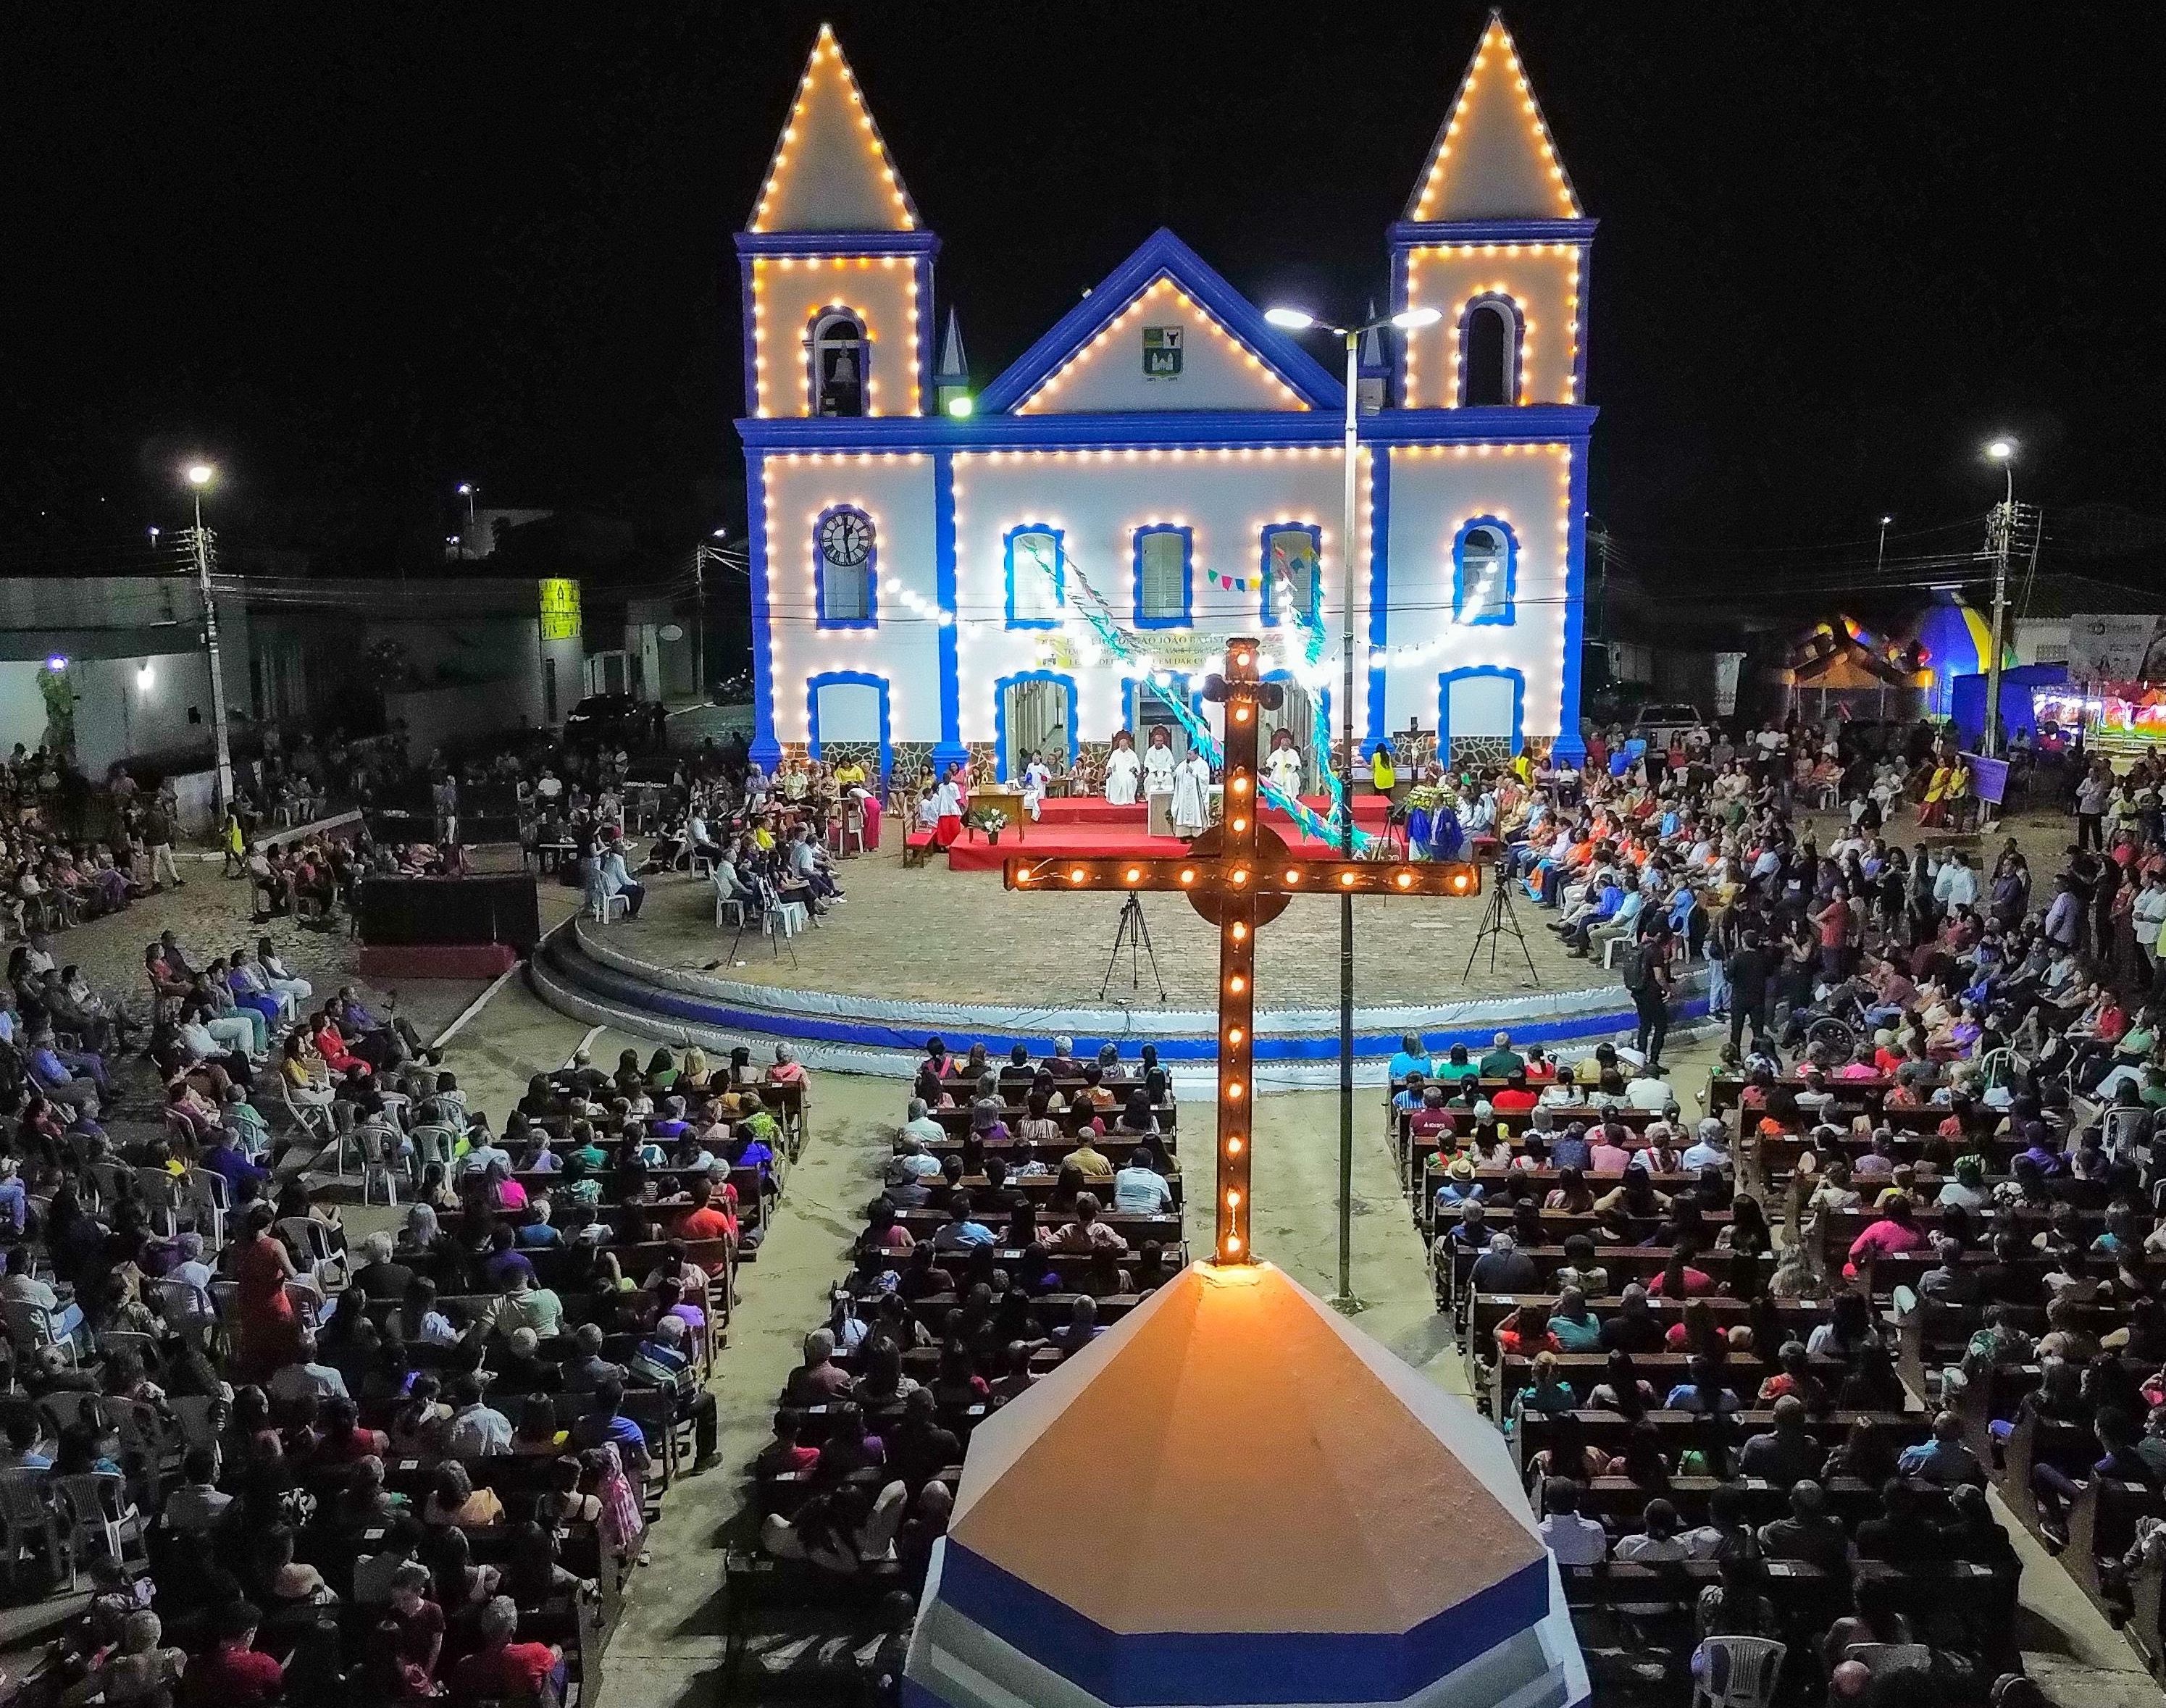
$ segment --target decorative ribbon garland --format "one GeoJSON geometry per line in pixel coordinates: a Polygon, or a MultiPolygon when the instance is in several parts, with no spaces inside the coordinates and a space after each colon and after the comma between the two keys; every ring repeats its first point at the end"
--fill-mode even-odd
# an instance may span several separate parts
{"type": "MultiPolygon", "coordinates": [[[[1138,683],[1159,694],[1210,764],[1222,770],[1224,763],[1222,746],[1193,708],[1156,683],[1140,658],[1135,640],[1113,622],[1105,600],[1080,567],[1070,559],[1065,568],[1087,597],[1080,609],[1101,646],[1122,663],[1138,671],[1138,683]]],[[[1339,841],[1344,837],[1348,811],[1343,784],[1330,765],[1328,720],[1318,698],[1315,705],[1315,749],[1331,804],[1329,814],[1322,814],[1262,777],[1257,780],[1264,799],[1286,813],[1304,834],[1328,844],[1339,841]]],[[[1305,662],[1313,668],[1319,659],[1323,642],[1322,628],[1313,619],[1297,614],[1297,619],[1308,632],[1305,640],[1305,662]]],[[[1355,854],[1366,857],[1376,840],[1357,827],[1351,833],[1355,854]]]]}

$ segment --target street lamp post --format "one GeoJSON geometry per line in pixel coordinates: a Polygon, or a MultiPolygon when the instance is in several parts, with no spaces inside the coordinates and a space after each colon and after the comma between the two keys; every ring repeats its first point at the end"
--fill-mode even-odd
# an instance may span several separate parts
{"type": "Polygon", "coordinates": [[[475,501],[479,489],[474,483],[462,482],[456,488],[457,493],[466,498],[468,514],[468,525],[463,533],[458,536],[460,557],[462,561],[468,556],[468,543],[473,540],[475,525],[475,501]]]}
{"type": "MultiPolygon", "coordinates": [[[[717,552],[717,547],[703,543],[695,552],[695,693],[697,704],[707,704],[704,680],[704,571],[711,554],[717,552]]],[[[716,542],[726,539],[726,527],[717,527],[711,531],[711,538],[716,542]]]]}
{"type": "Polygon", "coordinates": [[[205,461],[188,465],[183,474],[192,491],[194,523],[193,545],[203,615],[204,635],[210,675],[219,809],[230,808],[234,798],[228,714],[219,639],[217,614],[211,577],[209,542],[203,525],[202,508],[203,492],[216,479],[217,468],[205,461]]]}
{"type": "Polygon", "coordinates": [[[1883,514],[1879,519],[1879,530],[1876,556],[1876,579],[1883,568],[1885,546],[1888,530],[1894,519],[1891,514],[1883,514]]]}
{"type": "Polygon", "coordinates": [[[2003,467],[2005,476],[2005,489],[1995,531],[1995,564],[1994,596],[1990,629],[1990,656],[1988,662],[1985,714],[1982,749],[1984,757],[1999,757],[2000,703],[2009,557],[2016,513],[2013,494],[2013,467],[2016,447],[2013,440],[2004,437],[1991,441],[1984,449],[1985,458],[2003,467]]]}
{"type": "MultiPolygon", "coordinates": [[[[1341,751],[1339,770],[1345,797],[1340,836],[1342,857],[1352,858],[1355,851],[1353,785],[1355,766],[1355,546],[1356,529],[1360,341],[1366,334],[1389,325],[1406,331],[1435,324],[1442,318],[1435,308],[1417,308],[1349,328],[1331,325],[1297,308],[1278,307],[1267,310],[1266,319],[1288,330],[1325,329],[1344,340],[1345,409],[1343,435],[1341,751]]],[[[1359,1308],[1351,1284],[1351,1216],[1354,1136],[1354,946],[1352,894],[1343,890],[1340,898],[1340,1078],[1339,1189],[1338,1206],[1337,1290],[1331,1302],[1344,1310],[1359,1308]]]]}

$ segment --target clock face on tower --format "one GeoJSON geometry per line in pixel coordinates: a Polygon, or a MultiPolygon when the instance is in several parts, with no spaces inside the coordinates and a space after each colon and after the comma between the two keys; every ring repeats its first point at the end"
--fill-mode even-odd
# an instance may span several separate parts
{"type": "Polygon", "coordinates": [[[871,519],[857,512],[844,510],[828,517],[821,525],[819,536],[821,552],[828,562],[844,567],[855,567],[865,562],[872,549],[874,536],[871,519]]]}

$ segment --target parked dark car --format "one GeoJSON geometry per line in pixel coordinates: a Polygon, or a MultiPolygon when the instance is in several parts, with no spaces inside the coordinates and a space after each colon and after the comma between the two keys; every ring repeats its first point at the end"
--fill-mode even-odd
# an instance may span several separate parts
{"type": "Polygon", "coordinates": [[[589,697],[578,703],[563,720],[563,737],[567,744],[605,741],[633,746],[642,733],[647,720],[637,703],[628,694],[607,694],[589,697]]]}

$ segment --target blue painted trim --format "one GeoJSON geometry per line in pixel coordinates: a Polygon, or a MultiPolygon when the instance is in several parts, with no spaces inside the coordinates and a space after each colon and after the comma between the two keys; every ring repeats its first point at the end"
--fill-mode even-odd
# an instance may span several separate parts
{"type": "Polygon", "coordinates": [[[1160,228],[981,393],[979,408],[988,415],[1005,414],[1028,398],[1162,274],[1167,276],[1267,364],[1311,409],[1344,413],[1341,383],[1283,332],[1267,323],[1261,312],[1169,229],[1160,228]]]}
{"type": "Polygon", "coordinates": [[[1312,551],[1312,578],[1309,616],[1313,621],[1321,608],[1322,560],[1320,525],[1277,520],[1263,525],[1259,533],[1259,571],[1261,584],[1260,614],[1262,625],[1269,629],[1279,626],[1276,577],[1271,572],[1271,540],[1273,535],[1287,532],[1304,533],[1309,537],[1312,551]]]}
{"type": "Polygon", "coordinates": [[[1460,525],[1452,545],[1453,579],[1452,587],[1453,619],[1467,626],[1512,625],[1516,622],[1516,571],[1520,544],[1509,524],[1495,516],[1484,514],[1469,518],[1460,525]],[[1465,546],[1468,535],[1477,528],[1490,529],[1502,535],[1506,543],[1504,599],[1501,613],[1469,617],[1463,615],[1467,589],[1466,586],[1465,546]]]}
{"type": "Polygon", "coordinates": [[[1484,292],[1471,298],[1462,305],[1457,324],[1458,346],[1458,403],[1460,407],[1503,407],[1499,405],[1472,405],[1467,398],[1471,372],[1471,341],[1475,316],[1492,308],[1502,310],[1508,317],[1507,406],[1518,406],[1523,392],[1525,325],[1524,313],[1519,303],[1507,293],[1484,292]]]}
{"type": "MultiPolygon", "coordinates": [[[[1019,536],[1033,534],[1050,535],[1054,543],[1053,571],[1056,606],[1065,606],[1065,530],[1045,524],[1025,522],[1006,530],[1003,537],[1003,551],[1006,623],[1009,630],[1052,630],[1060,628],[1063,619],[1058,614],[1044,617],[1020,617],[1017,615],[1015,543],[1019,536]]],[[[1034,562],[1030,567],[1034,576],[1039,568],[1034,562]]]]}
{"type": "Polygon", "coordinates": [[[1183,628],[1192,626],[1194,598],[1193,528],[1173,524],[1149,524],[1135,530],[1132,545],[1132,619],[1135,628],[1156,630],[1183,628]],[[1181,614],[1174,618],[1146,616],[1144,607],[1143,569],[1144,540],[1148,535],[1176,534],[1182,540],[1182,593],[1181,614]]]}
{"type": "Polygon", "coordinates": [[[939,1595],[956,1611],[1101,1701],[1123,1708],[1170,1702],[1198,1705],[1396,1702],[1405,1699],[1539,1623],[1551,1612],[1550,1563],[1547,1552],[1407,1632],[1114,1632],[950,1537],[944,1552],[939,1595]]]}
{"type": "MultiPolygon", "coordinates": [[[[600,999],[626,1008],[720,1030],[849,1047],[916,1052],[933,1030],[956,1048],[982,1041],[997,1060],[1021,1042],[1037,1057],[1051,1051],[1051,1036],[918,1023],[885,1025],[859,1020],[825,1020],[795,1012],[749,1007],[668,991],[582,957],[577,963],[576,986],[600,999]]],[[[1515,1041],[1546,1044],[1610,1036],[1636,1024],[1635,1011],[1619,988],[1615,1008],[1585,1010],[1556,1020],[1508,1021],[1515,1041]]],[[[1253,1047],[1256,1062],[1297,1065],[1335,1062],[1340,1054],[1334,1034],[1292,1035],[1276,1032],[1260,1018],[1253,1047]]],[[[1198,1063],[1215,1061],[1218,1045],[1214,1027],[1197,1036],[1151,1036],[1163,1061],[1198,1063]]],[[[1477,1051],[1487,1049],[1499,1022],[1492,1018],[1477,1028],[1420,1030],[1424,1049],[1445,1053],[1456,1043],[1477,1051]]],[[[1356,1033],[1355,1056],[1363,1060],[1385,1061],[1402,1046],[1403,1027],[1387,1033],[1356,1033]]],[[[1142,1041],[1135,1033],[1090,1036],[1076,1032],[1075,1046],[1093,1054],[1106,1042],[1130,1052],[1142,1041]]],[[[1672,1006],[1673,1023],[1706,1017],[1707,999],[1700,993],[1672,1006]]]]}
{"type": "Polygon", "coordinates": [[[933,256],[941,249],[940,240],[931,231],[884,232],[845,230],[828,232],[737,233],[733,238],[737,252],[743,256],[933,256]]]}
{"type": "Polygon", "coordinates": [[[857,685],[874,687],[879,693],[880,772],[883,793],[892,767],[892,731],[890,716],[890,687],[887,678],[868,672],[849,670],[822,672],[809,677],[806,682],[808,746],[809,756],[816,760],[822,755],[818,714],[819,691],[830,685],[857,685]]]}
{"type": "MultiPolygon", "coordinates": [[[[940,611],[955,613],[958,596],[954,477],[952,453],[943,450],[934,453],[935,598],[940,611]]],[[[961,742],[958,631],[953,621],[937,629],[940,707],[940,735],[932,756],[936,775],[943,775],[948,768],[965,762],[969,752],[961,742]]]]}
{"type": "Polygon", "coordinates": [[[1591,244],[1600,221],[1592,218],[1577,219],[1502,219],[1440,222],[1397,221],[1387,228],[1387,241],[1396,250],[1473,244],[1591,244]]]}
{"type": "Polygon", "coordinates": [[[1568,759],[1576,766],[1584,764],[1586,754],[1580,724],[1585,624],[1585,528],[1589,476],[1588,446],[1583,441],[1569,447],[1572,461],[1568,497],[1569,508],[1566,588],[1560,683],[1560,720],[1553,757],[1568,759]]]}
{"type": "MultiPolygon", "coordinates": [[[[1369,602],[1369,646],[1380,648],[1389,644],[1390,588],[1388,546],[1391,522],[1391,458],[1389,450],[1372,445],[1370,455],[1371,532],[1369,602]]],[[[1370,751],[1387,740],[1387,667],[1371,662],[1368,668],[1366,727],[1364,751],[1370,751]]]]}
{"type": "Polygon", "coordinates": [[[878,627],[878,598],[879,530],[872,515],[856,505],[837,504],[822,510],[813,524],[811,537],[816,593],[816,627],[823,630],[870,630],[878,627]],[[839,515],[853,515],[864,522],[873,538],[862,571],[865,577],[866,614],[863,619],[848,618],[832,619],[827,615],[825,580],[827,563],[821,542],[821,533],[830,519],[839,515]]]}
{"type": "Polygon", "coordinates": [[[751,626],[753,658],[754,734],[748,752],[752,761],[770,772],[779,765],[782,751],[774,729],[770,583],[771,579],[764,489],[764,459],[758,452],[748,451],[746,456],[751,626]]]}
{"type": "Polygon", "coordinates": [[[1524,673],[1518,668],[1483,665],[1457,667],[1440,673],[1438,683],[1438,751],[1448,764],[1450,735],[1449,718],[1450,684],[1458,680],[1484,677],[1503,678],[1512,683],[1514,691],[1510,744],[1512,754],[1518,755],[1524,746],[1524,706],[1526,685],[1524,673]]]}
{"type": "Polygon", "coordinates": [[[998,781],[1008,781],[1006,696],[1009,688],[1026,681],[1049,681],[1062,685],[1067,691],[1066,757],[1071,763],[1078,749],[1078,690],[1072,675],[1048,669],[1028,669],[997,678],[994,685],[994,713],[996,769],[998,781]]]}
{"type": "Polygon", "coordinates": [[[1592,245],[1583,248],[1577,260],[1573,373],[1573,396],[1576,400],[1584,398],[1588,351],[1589,301],[1592,286],[1592,245]]]}
{"type": "MultiPolygon", "coordinates": [[[[747,417],[734,424],[748,448],[839,454],[1116,448],[1202,449],[1292,446],[1336,449],[1343,441],[1343,412],[1328,421],[1318,411],[1168,411],[1015,416],[986,414],[980,395],[980,413],[960,420],[943,415],[841,418],[747,417]]],[[[1538,404],[1520,406],[1385,410],[1362,417],[1360,435],[1366,444],[1452,445],[1463,443],[1551,443],[1586,438],[1599,412],[1587,405],[1538,404]]]]}
{"type": "Polygon", "coordinates": [[[914,273],[917,312],[917,343],[918,356],[918,414],[937,413],[933,371],[937,354],[933,347],[938,322],[934,314],[932,263],[929,252],[915,263],[914,273]]]}
{"type": "Polygon", "coordinates": [[[740,260],[741,281],[743,409],[748,416],[756,415],[758,407],[757,384],[758,352],[755,334],[753,265],[749,256],[740,260]]]}

